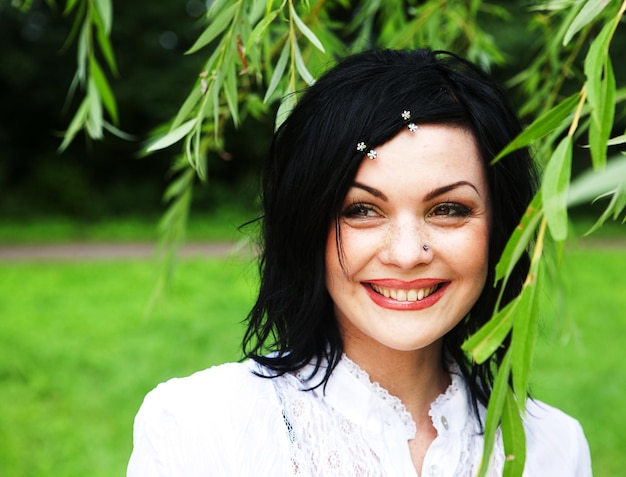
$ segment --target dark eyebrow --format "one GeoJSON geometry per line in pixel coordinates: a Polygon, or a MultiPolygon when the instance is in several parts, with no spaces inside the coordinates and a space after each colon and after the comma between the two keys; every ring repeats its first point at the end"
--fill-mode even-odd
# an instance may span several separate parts
{"type": "Polygon", "coordinates": [[[478,190],[472,183],[465,181],[459,181],[454,183],[434,189],[425,195],[424,201],[428,201],[446,193],[462,186],[468,186],[474,189],[479,196],[481,195],[478,190]]]}
{"type": "Polygon", "coordinates": [[[387,197],[384,193],[377,189],[366,185],[361,183],[355,182],[353,185],[353,187],[359,188],[379,198],[384,201],[388,201],[387,197]]]}

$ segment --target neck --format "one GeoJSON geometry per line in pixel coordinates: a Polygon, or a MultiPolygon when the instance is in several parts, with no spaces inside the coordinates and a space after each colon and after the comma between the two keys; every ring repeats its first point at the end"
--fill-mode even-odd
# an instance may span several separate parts
{"type": "Polygon", "coordinates": [[[416,421],[420,421],[422,416],[427,416],[430,405],[439,395],[445,391],[450,381],[449,374],[443,367],[441,343],[424,350],[408,351],[399,351],[384,347],[376,348],[370,348],[363,352],[363,348],[345,349],[346,355],[368,373],[372,381],[378,383],[390,393],[400,399],[411,413],[416,421]]]}

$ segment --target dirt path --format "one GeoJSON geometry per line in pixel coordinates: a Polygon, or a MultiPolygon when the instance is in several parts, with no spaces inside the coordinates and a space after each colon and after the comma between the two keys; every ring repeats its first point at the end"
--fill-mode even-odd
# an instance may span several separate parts
{"type": "MultiPolygon", "coordinates": [[[[33,261],[42,260],[59,261],[82,260],[102,260],[121,259],[154,258],[156,253],[155,244],[150,242],[134,243],[94,243],[78,242],[76,243],[36,245],[0,245],[0,262],[15,261],[33,261]]],[[[234,254],[249,254],[249,248],[236,243],[228,242],[198,242],[185,244],[179,252],[181,257],[221,257],[234,254]]],[[[588,238],[577,240],[575,246],[581,248],[620,250],[626,251],[626,239],[617,238],[605,239],[588,238]]]]}

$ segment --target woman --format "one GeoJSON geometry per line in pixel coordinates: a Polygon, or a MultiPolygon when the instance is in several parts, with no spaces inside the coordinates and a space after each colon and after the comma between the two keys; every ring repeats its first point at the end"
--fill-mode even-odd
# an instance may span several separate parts
{"type": "MultiPolygon", "coordinates": [[[[248,362],[223,365],[162,384],[147,396],[135,421],[135,446],[128,469],[128,476],[289,476],[475,476],[483,450],[482,424],[493,381],[492,365],[499,363],[505,349],[481,366],[471,362],[461,350],[462,342],[490,318],[500,288],[493,287],[495,263],[533,195],[534,168],[527,151],[517,151],[490,167],[490,161],[521,129],[495,83],[473,65],[447,52],[385,50],[360,54],[344,60],[309,89],[277,133],[265,173],[261,283],[258,298],[249,316],[244,346],[248,362]]],[[[527,440],[526,476],[591,476],[588,446],[578,422],[545,404],[529,402],[525,425],[527,440]]],[[[504,294],[506,303],[519,293],[529,264],[526,256],[518,264],[504,294]]],[[[503,445],[499,436],[488,475],[501,475],[504,459],[503,445]]]]}

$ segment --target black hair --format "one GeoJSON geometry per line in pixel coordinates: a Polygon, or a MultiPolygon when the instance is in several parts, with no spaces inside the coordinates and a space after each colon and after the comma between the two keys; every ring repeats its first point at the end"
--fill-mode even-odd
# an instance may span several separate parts
{"type": "MultiPolygon", "coordinates": [[[[330,228],[337,224],[341,206],[364,157],[355,147],[362,140],[371,148],[384,144],[406,127],[399,115],[409,109],[416,124],[448,124],[468,128],[474,135],[487,173],[491,207],[491,223],[487,281],[482,293],[466,318],[444,337],[444,352],[457,362],[468,383],[474,404],[487,404],[493,384],[493,365],[500,363],[506,347],[501,348],[487,363],[476,364],[461,350],[461,343],[487,321],[493,313],[501,283],[494,287],[495,267],[509,237],[522,218],[535,190],[535,167],[525,148],[510,154],[492,166],[490,162],[521,130],[520,124],[501,90],[487,74],[471,63],[449,52],[421,49],[409,51],[380,50],[361,53],[344,59],[306,90],[289,116],[276,132],[263,178],[262,199],[263,208],[259,295],[248,316],[243,345],[245,355],[280,375],[313,362],[322,375],[318,385],[326,382],[342,354],[342,342],[331,299],[325,285],[325,249],[330,228]]],[[[502,307],[519,294],[528,269],[528,256],[524,255],[517,264],[503,294],[502,307]]]]}

